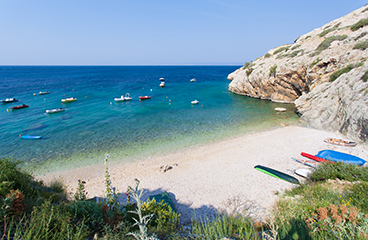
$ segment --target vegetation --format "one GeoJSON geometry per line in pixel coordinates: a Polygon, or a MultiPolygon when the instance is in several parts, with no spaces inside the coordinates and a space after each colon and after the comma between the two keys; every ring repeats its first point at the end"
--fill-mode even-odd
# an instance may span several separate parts
{"type": "Polygon", "coordinates": [[[361,78],[361,79],[363,82],[367,82],[368,78],[368,70],[366,71],[365,72],[361,78]]]}
{"type": "Polygon", "coordinates": [[[330,44],[334,41],[341,41],[347,38],[349,36],[345,35],[336,35],[338,36],[334,36],[328,37],[317,47],[316,52],[311,55],[314,56],[319,54],[324,50],[330,47],[330,44]]]}
{"type": "Polygon", "coordinates": [[[342,23],[340,23],[336,24],[334,27],[330,28],[330,27],[327,28],[318,35],[319,37],[323,37],[329,33],[336,30],[340,25],[342,23]]]}
{"type": "Polygon", "coordinates": [[[284,51],[288,51],[290,47],[291,46],[283,46],[285,47],[281,47],[274,51],[273,54],[274,55],[278,54],[279,53],[284,51]]]}
{"type": "Polygon", "coordinates": [[[274,76],[275,78],[276,74],[277,65],[275,65],[270,68],[270,72],[269,76],[274,76]]]}
{"type": "Polygon", "coordinates": [[[361,34],[354,39],[356,41],[361,38],[367,35],[368,33],[368,32],[362,32],[361,34]]]}
{"type": "Polygon", "coordinates": [[[321,58],[317,58],[311,65],[311,68],[315,66],[317,64],[322,60],[321,58]]]}
{"type": "Polygon", "coordinates": [[[352,31],[356,31],[365,26],[368,25],[368,18],[364,18],[366,19],[362,19],[358,21],[358,22],[351,26],[350,27],[350,28],[352,31]]]}
{"type": "Polygon", "coordinates": [[[179,214],[165,202],[157,202],[153,199],[143,202],[141,198],[145,190],[139,190],[139,183],[137,179],[135,187],[129,187],[126,204],[118,202],[108,172],[106,156],[105,165],[106,200],[99,203],[87,198],[84,181],[79,180],[77,190],[72,200],[66,201],[65,189],[60,182],[53,184],[59,192],[55,192],[41,182],[37,181],[29,174],[16,168],[18,162],[12,159],[4,158],[0,159],[0,182],[1,186],[0,205],[1,212],[0,227],[1,239],[135,239],[143,240],[166,239],[219,239],[224,238],[239,239],[368,239],[368,168],[341,163],[331,164],[324,163],[317,167],[305,183],[285,192],[278,202],[277,206],[268,222],[262,223],[255,223],[246,212],[225,212],[210,219],[206,218],[202,219],[192,218],[192,230],[184,230],[179,228],[179,214]]]}
{"type": "Polygon", "coordinates": [[[353,49],[357,49],[364,50],[368,48],[368,40],[365,40],[365,41],[357,43],[353,48],[353,49]]]}
{"type": "Polygon", "coordinates": [[[329,81],[332,82],[334,81],[343,74],[346,73],[350,72],[353,69],[357,67],[359,67],[363,65],[363,63],[358,63],[360,64],[350,64],[346,67],[343,68],[336,71],[332,74],[331,75],[329,81]]]}

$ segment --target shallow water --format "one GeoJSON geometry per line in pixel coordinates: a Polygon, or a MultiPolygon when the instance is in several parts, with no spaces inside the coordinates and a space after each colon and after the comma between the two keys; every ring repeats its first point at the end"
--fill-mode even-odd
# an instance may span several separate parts
{"type": "Polygon", "coordinates": [[[294,123],[298,121],[293,104],[282,104],[240,96],[229,92],[227,75],[238,68],[238,66],[58,66],[0,67],[0,99],[15,97],[19,102],[0,105],[0,118],[2,123],[0,127],[0,155],[4,157],[12,156],[23,161],[21,166],[34,173],[47,172],[102,163],[105,154],[110,153],[110,161],[133,161],[142,157],[162,154],[177,150],[226,138],[237,135],[274,127],[283,122],[294,123]],[[133,100],[117,103],[113,99],[129,92],[133,100]],[[19,134],[26,135],[42,135],[42,140],[27,140],[19,138],[19,134]],[[65,113],[45,114],[46,109],[65,107],[65,113]],[[62,104],[61,99],[67,96],[78,98],[76,102],[62,104]],[[17,110],[10,110],[11,106],[23,104],[30,104],[29,108],[17,110]],[[287,108],[287,112],[279,113],[274,111],[275,106],[287,108]],[[152,99],[139,101],[138,96],[151,95],[152,99]],[[159,87],[161,77],[165,78],[166,88],[159,87]],[[51,91],[46,95],[38,95],[38,91],[51,91]],[[200,102],[196,105],[190,104],[195,98],[200,102]],[[196,82],[190,82],[191,78],[196,78],[196,82]]]}

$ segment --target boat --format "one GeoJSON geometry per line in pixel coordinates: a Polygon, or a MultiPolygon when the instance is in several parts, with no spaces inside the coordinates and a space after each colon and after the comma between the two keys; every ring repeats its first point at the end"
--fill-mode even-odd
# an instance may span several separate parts
{"type": "Polygon", "coordinates": [[[161,87],[165,87],[165,82],[161,82],[159,86],[161,87]]]}
{"type": "Polygon", "coordinates": [[[4,103],[8,103],[17,102],[18,100],[14,98],[7,98],[4,100],[0,100],[4,103]]]}
{"type": "Polygon", "coordinates": [[[299,180],[294,177],[287,174],[281,172],[277,170],[269,168],[264,166],[259,165],[255,165],[257,166],[253,167],[259,171],[260,171],[269,175],[280,179],[288,182],[296,184],[300,184],[299,180]]]}
{"type": "Polygon", "coordinates": [[[158,79],[161,81],[162,81],[166,80],[163,78],[158,79]]]}
{"type": "Polygon", "coordinates": [[[317,166],[321,164],[322,163],[313,160],[309,160],[301,159],[291,158],[295,161],[311,167],[314,168],[318,167],[317,166]]]}
{"type": "Polygon", "coordinates": [[[26,139],[41,139],[42,137],[43,136],[31,135],[20,135],[21,138],[26,139]]]}
{"type": "Polygon", "coordinates": [[[43,95],[50,94],[50,92],[48,91],[42,91],[44,92],[40,91],[39,94],[39,95],[43,95]]]}
{"type": "Polygon", "coordinates": [[[302,151],[301,155],[310,159],[323,163],[329,163],[333,164],[336,162],[328,160],[320,157],[316,156],[303,152],[302,151]]]}
{"type": "Polygon", "coordinates": [[[113,99],[117,102],[128,101],[133,99],[131,98],[129,93],[126,93],[125,97],[124,95],[120,95],[122,96],[119,98],[115,98],[113,99]]]}
{"type": "Polygon", "coordinates": [[[278,107],[277,107],[273,110],[281,112],[285,112],[286,110],[286,108],[278,107]]]}
{"type": "Polygon", "coordinates": [[[315,170],[313,169],[298,169],[294,170],[294,173],[305,178],[309,178],[307,177],[315,170]]]}
{"type": "Polygon", "coordinates": [[[356,142],[343,140],[341,139],[332,138],[328,138],[323,141],[327,143],[343,146],[354,147],[358,144],[356,142]]]}
{"type": "Polygon", "coordinates": [[[349,164],[365,165],[366,161],[356,156],[345,153],[340,152],[332,150],[321,150],[314,156],[318,157],[330,160],[330,161],[339,162],[343,162],[349,164]]]}
{"type": "Polygon", "coordinates": [[[29,105],[23,104],[22,105],[18,105],[18,106],[11,107],[12,110],[15,110],[29,107],[29,105]]]}
{"type": "Polygon", "coordinates": [[[190,101],[192,102],[190,103],[194,105],[199,103],[199,101],[197,100],[193,100],[195,101],[190,101]]]}
{"type": "Polygon", "coordinates": [[[66,98],[61,100],[63,102],[72,102],[77,101],[77,98],[69,97],[66,98]]]}
{"type": "Polygon", "coordinates": [[[65,109],[61,108],[56,109],[46,110],[46,113],[52,114],[50,113],[56,113],[65,111],[65,109]]]}
{"type": "Polygon", "coordinates": [[[142,100],[150,99],[152,97],[150,96],[139,96],[139,99],[142,100]]]}
{"type": "Polygon", "coordinates": [[[197,79],[194,78],[190,79],[190,82],[196,82],[196,80],[197,79]]]}

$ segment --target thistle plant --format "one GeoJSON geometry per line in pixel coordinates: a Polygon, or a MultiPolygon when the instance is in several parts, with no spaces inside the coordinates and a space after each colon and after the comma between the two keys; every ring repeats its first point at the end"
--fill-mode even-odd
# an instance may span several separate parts
{"type": "Polygon", "coordinates": [[[83,201],[87,199],[87,196],[86,195],[88,194],[85,189],[85,186],[86,182],[81,180],[78,180],[78,185],[75,195],[74,193],[74,197],[75,201],[83,201]]]}
{"type": "Polygon", "coordinates": [[[105,182],[107,201],[107,206],[108,206],[110,210],[112,210],[116,207],[118,203],[117,199],[118,197],[114,187],[112,187],[112,185],[109,172],[108,169],[108,162],[109,154],[107,154],[104,161],[105,165],[105,182]]]}
{"type": "Polygon", "coordinates": [[[153,216],[153,214],[151,214],[143,216],[142,211],[142,205],[143,203],[141,199],[144,193],[144,190],[138,190],[138,188],[140,181],[136,178],[135,181],[136,185],[134,189],[131,187],[129,187],[129,193],[130,191],[132,197],[136,202],[137,206],[137,210],[133,211],[128,211],[137,215],[138,215],[139,221],[135,218],[132,219],[136,222],[133,226],[138,226],[139,228],[139,232],[132,233],[128,233],[128,235],[132,235],[133,236],[138,240],[158,240],[158,238],[154,236],[149,236],[147,226],[149,222],[153,216]]]}

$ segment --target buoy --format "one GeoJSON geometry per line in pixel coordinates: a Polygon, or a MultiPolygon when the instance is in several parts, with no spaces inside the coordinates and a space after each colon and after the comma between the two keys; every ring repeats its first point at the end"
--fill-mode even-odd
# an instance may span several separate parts
{"type": "Polygon", "coordinates": [[[36,94],[37,93],[32,94],[35,96],[36,94]]]}
{"type": "Polygon", "coordinates": [[[22,135],[19,135],[20,138],[22,135]]]}
{"type": "Polygon", "coordinates": [[[152,89],[149,90],[152,91],[152,89]]]}
{"type": "Polygon", "coordinates": [[[9,109],[7,109],[7,112],[9,112],[9,109]]]}

